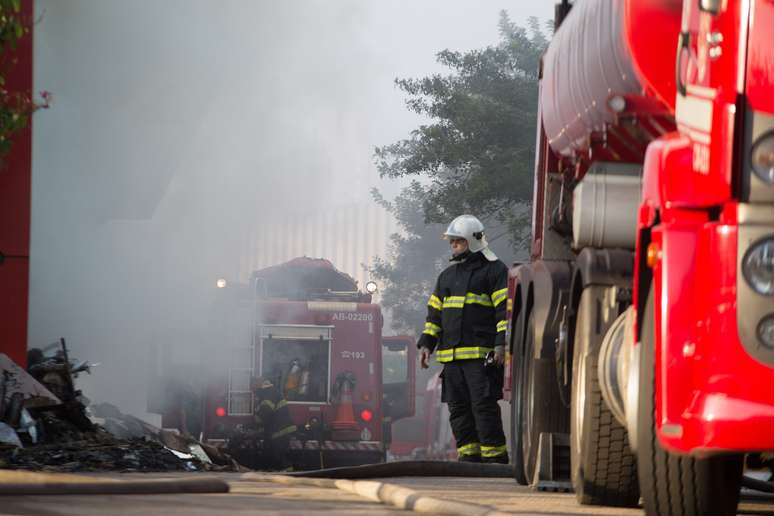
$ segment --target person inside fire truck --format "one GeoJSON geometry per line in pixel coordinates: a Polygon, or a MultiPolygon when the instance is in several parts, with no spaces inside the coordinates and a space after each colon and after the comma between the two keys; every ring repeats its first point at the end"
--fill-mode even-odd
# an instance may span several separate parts
{"type": "Polygon", "coordinates": [[[507,268],[488,247],[482,223],[473,215],[461,215],[452,221],[444,235],[450,242],[453,255],[451,259],[452,264],[441,273],[428,303],[428,312],[424,330],[418,343],[422,368],[427,368],[430,355],[435,352],[436,360],[444,365],[442,373],[442,401],[449,405],[450,422],[457,446],[458,460],[472,462],[509,463],[498,399],[502,397],[504,351],[506,322],[507,268]]]}
{"type": "Polygon", "coordinates": [[[287,401],[281,391],[270,380],[258,377],[255,381],[255,408],[254,412],[256,424],[262,430],[263,442],[262,450],[266,469],[284,470],[288,467],[287,454],[290,441],[297,431],[297,427],[293,423],[287,405],[287,401]]]}

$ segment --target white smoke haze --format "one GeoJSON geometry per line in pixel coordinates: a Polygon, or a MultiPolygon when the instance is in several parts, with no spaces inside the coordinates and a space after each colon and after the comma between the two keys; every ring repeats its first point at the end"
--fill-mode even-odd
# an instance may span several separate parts
{"type": "MultiPolygon", "coordinates": [[[[496,43],[498,12],[506,8],[514,20],[523,24],[528,16],[550,19],[554,2],[449,0],[215,1],[36,0],[38,23],[35,28],[35,89],[53,92],[53,107],[35,115],[34,128],[29,347],[41,346],[65,336],[75,357],[101,363],[91,376],[80,377],[79,384],[91,400],[113,402],[126,412],[144,414],[149,347],[153,344],[204,343],[216,278],[244,279],[256,247],[282,246],[281,235],[265,240],[266,228],[297,214],[322,214],[341,205],[370,202],[369,189],[376,185],[391,196],[399,185],[380,183],[372,161],[373,148],[402,138],[421,121],[404,108],[402,93],[393,86],[394,77],[418,77],[440,70],[433,56],[444,48],[466,50],[496,43]]],[[[343,236],[334,246],[352,245],[343,236]]]]}

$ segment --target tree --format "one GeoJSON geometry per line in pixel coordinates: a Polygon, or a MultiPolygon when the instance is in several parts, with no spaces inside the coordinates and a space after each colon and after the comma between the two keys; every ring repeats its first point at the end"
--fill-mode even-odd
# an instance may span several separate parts
{"type": "Polygon", "coordinates": [[[15,53],[18,44],[21,39],[29,36],[33,20],[23,14],[21,0],[0,0],[0,165],[2,165],[11,148],[14,136],[28,126],[30,117],[37,109],[50,107],[51,94],[45,91],[41,92],[42,102],[36,104],[29,92],[13,91],[7,83],[7,78],[18,59],[15,53]]]}
{"type": "Polygon", "coordinates": [[[498,45],[463,53],[447,50],[437,53],[438,62],[450,68],[452,73],[444,76],[436,74],[420,79],[396,79],[396,85],[408,94],[407,107],[418,114],[429,118],[434,122],[415,129],[408,138],[375,150],[377,168],[382,177],[396,178],[422,175],[425,194],[424,211],[427,222],[442,222],[461,212],[471,212],[482,218],[508,223],[514,219],[513,208],[518,202],[530,202],[532,190],[539,59],[548,42],[535,17],[529,20],[530,30],[516,26],[503,10],[499,23],[500,41],[498,45]]]}
{"type": "Polygon", "coordinates": [[[417,329],[422,327],[426,311],[427,296],[432,291],[436,275],[443,267],[446,260],[443,256],[444,249],[449,246],[442,245],[441,236],[446,227],[441,224],[426,224],[423,209],[425,198],[425,191],[418,182],[414,181],[391,202],[384,199],[376,189],[372,191],[376,200],[395,217],[404,232],[392,234],[389,247],[390,255],[387,259],[375,256],[374,263],[369,269],[370,275],[383,284],[381,300],[382,305],[390,310],[392,318],[392,329],[400,333],[416,333],[417,329]]]}
{"type": "Polygon", "coordinates": [[[437,240],[449,220],[462,213],[473,213],[485,223],[489,240],[508,264],[502,241],[507,235],[511,252],[524,257],[530,232],[529,223],[537,110],[539,59],[548,44],[536,18],[529,18],[528,30],[513,23],[504,10],[499,19],[500,42],[496,45],[463,53],[447,50],[437,53],[437,61],[452,70],[448,75],[435,74],[421,79],[396,79],[395,84],[408,95],[407,108],[432,121],[412,131],[408,138],[375,150],[376,167],[383,178],[415,178],[391,203],[374,190],[374,198],[396,217],[404,233],[393,235],[388,259],[377,259],[369,272],[383,283],[382,304],[392,312],[392,329],[401,332],[415,332],[422,327],[428,294],[438,273],[447,262],[437,240]]]}

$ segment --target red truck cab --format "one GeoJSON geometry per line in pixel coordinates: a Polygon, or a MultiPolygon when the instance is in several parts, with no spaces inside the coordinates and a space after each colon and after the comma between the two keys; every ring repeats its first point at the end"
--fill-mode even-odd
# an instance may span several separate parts
{"type": "MultiPolygon", "coordinates": [[[[187,396],[200,400],[195,417],[202,439],[226,445],[246,441],[249,448],[261,437],[254,432],[255,386],[257,379],[268,380],[281,391],[297,430],[289,443],[288,460],[297,467],[312,468],[352,465],[383,461],[389,441],[391,420],[413,414],[413,387],[414,346],[404,338],[383,338],[381,307],[371,301],[371,294],[359,291],[354,279],[337,270],[328,260],[305,257],[254,272],[248,284],[220,283],[205,340],[200,347],[200,363],[194,373],[188,372],[183,383],[198,394],[187,396]],[[383,357],[387,358],[393,374],[385,379],[383,357]]],[[[164,412],[164,426],[179,426],[178,409],[164,412]]],[[[170,373],[175,363],[174,356],[164,360],[170,373]]],[[[180,384],[180,375],[169,374],[180,384]]]]}
{"type": "Polygon", "coordinates": [[[531,261],[511,268],[509,281],[510,353],[505,395],[511,399],[514,478],[537,486],[566,472],[581,503],[636,507],[641,496],[648,514],[735,514],[745,455],[759,464],[774,445],[774,391],[774,249],[774,32],[774,5],[764,0],[581,0],[557,5],[557,30],[541,62],[531,261]]]}

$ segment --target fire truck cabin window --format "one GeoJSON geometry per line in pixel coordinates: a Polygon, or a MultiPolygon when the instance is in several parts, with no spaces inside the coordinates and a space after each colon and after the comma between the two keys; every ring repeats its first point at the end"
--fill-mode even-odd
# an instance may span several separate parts
{"type": "Polygon", "coordinates": [[[328,340],[290,339],[265,339],[263,343],[261,362],[261,375],[270,380],[276,385],[280,387],[287,401],[292,402],[325,403],[328,401],[329,369],[329,360],[330,344],[328,340]]]}

